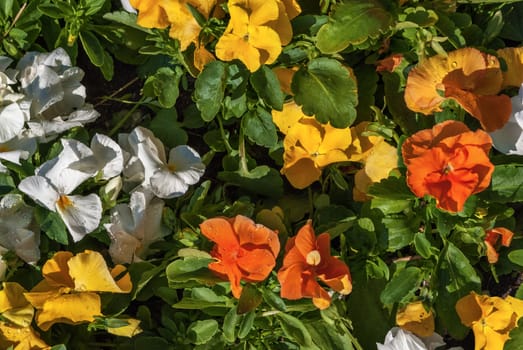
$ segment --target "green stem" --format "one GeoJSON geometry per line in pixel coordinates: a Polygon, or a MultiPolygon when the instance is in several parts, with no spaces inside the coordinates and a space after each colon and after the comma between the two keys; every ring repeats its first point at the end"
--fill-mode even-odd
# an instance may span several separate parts
{"type": "Polygon", "coordinates": [[[242,172],[248,173],[249,171],[248,167],[247,162],[245,147],[245,142],[243,130],[240,126],[239,137],[239,147],[238,151],[240,159],[240,165],[239,163],[240,169],[238,169],[242,172]]]}
{"type": "Polygon", "coordinates": [[[109,132],[108,136],[112,136],[117,132],[118,132],[121,127],[127,122],[132,115],[143,102],[145,99],[145,97],[143,97],[127,112],[109,132]]]}
{"type": "Polygon", "coordinates": [[[219,116],[215,119],[217,119],[220,131],[220,133],[226,149],[229,154],[233,152],[233,149],[230,144],[229,141],[226,136],[225,131],[222,120],[220,116],[219,116]]]}

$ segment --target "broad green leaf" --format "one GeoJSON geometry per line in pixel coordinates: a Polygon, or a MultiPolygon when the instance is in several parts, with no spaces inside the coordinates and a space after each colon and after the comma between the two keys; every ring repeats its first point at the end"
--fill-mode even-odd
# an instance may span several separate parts
{"type": "Polygon", "coordinates": [[[382,222],[388,230],[388,245],[387,250],[391,251],[395,251],[411,244],[414,238],[414,235],[418,230],[420,222],[420,218],[415,216],[399,215],[391,215],[383,218],[382,222]]]}
{"type": "Polygon", "coordinates": [[[388,283],[380,295],[380,299],[383,304],[392,304],[397,303],[409,298],[412,293],[419,288],[420,283],[423,276],[422,271],[416,267],[407,267],[394,274],[392,278],[388,283]]]}
{"type": "Polygon", "coordinates": [[[228,342],[232,343],[235,341],[236,337],[236,325],[237,325],[240,318],[237,313],[237,307],[235,306],[235,307],[231,308],[227,314],[225,315],[222,328],[224,337],[228,342]]]}
{"type": "Polygon", "coordinates": [[[147,79],[144,85],[144,96],[157,97],[160,104],[163,108],[172,108],[175,104],[179,95],[179,83],[183,73],[179,67],[172,69],[168,67],[161,67],[155,74],[147,79]]]}
{"type": "Polygon", "coordinates": [[[88,7],[85,13],[86,16],[91,16],[101,10],[107,0],[87,0],[86,4],[87,4],[88,7]]]}
{"type": "Polygon", "coordinates": [[[523,166],[511,165],[497,165],[494,170],[491,181],[491,185],[485,194],[485,195],[489,194],[489,199],[498,202],[519,202],[523,201],[523,183],[521,180],[523,177],[523,166]]]}
{"type": "Polygon", "coordinates": [[[252,74],[250,78],[250,82],[252,86],[258,95],[266,104],[274,109],[281,111],[283,109],[284,95],[281,89],[280,84],[277,78],[275,73],[269,68],[263,64],[257,71],[252,74]]]}
{"type": "Polygon", "coordinates": [[[310,334],[313,341],[319,349],[340,350],[353,350],[354,348],[352,344],[350,336],[346,333],[343,333],[333,325],[327,324],[325,321],[321,320],[320,321],[306,322],[305,325],[310,334]]]}
{"type": "Polygon", "coordinates": [[[206,65],[196,80],[195,85],[194,97],[198,108],[200,110],[202,119],[207,122],[212,120],[220,110],[222,101],[224,97],[227,75],[227,65],[224,63],[217,60],[206,65]]]}
{"type": "Polygon", "coordinates": [[[197,257],[186,257],[183,259],[179,259],[174,261],[167,266],[166,271],[167,278],[170,286],[174,288],[177,288],[188,285],[211,285],[220,280],[211,273],[207,268],[209,263],[213,261],[213,259],[197,257]]]}
{"type": "Polygon", "coordinates": [[[41,4],[37,6],[38,11],[45,15],[46,16],[53,18],[58,19],[73,15],[73,10],[71,7],[70,11],[64,12],[59,8],[56,5],[47,3],[48,4],[41,4]]]}
{"type": "Polygon", "coordinates": [[[254,321],[256,317],[256,315],[255,311],[251,311],[246,314],[243,315],[239,328],[238,334],[238,338],[242,339],[246,337],[248,335],[254,324],[254,321]]]}
{"type": "Polygon", "coordinates": [[[100,69],[105,80],[110,81],[112,80],[114,73],[114,62],[112,57],[108,52],[104,50],[103,52],[104,56],[103,63],[99,68],[100,69]]]}
{"type": "Polygon", "coordinates": [[[511,331],[509,335],[510,337],[503,347],[504,350],[519,350],[523,348],[523,319],[519,319],[517,326],[511,331]]]}
{"type": "Polygon", "coordinates": [[[252,141],[261,146],[269,148],[273,147],[277,143],[278,139],[276,127],[272,120],[272,115],[263,108],[259,107],[254,110],[251,110],[245,114],[242,120],[242,127],[245,135],[252,141]]]}
{"type": "Polygon", "coordinates": [[[286,306],[284,301],[278,295],[271,291],[263,287],[262,291],[262,295],[265,302],[269,305],[277,310],[282,311],[286,311],[286,306]]]}
{"type": "Polygon", "coordinates": [[[425,234],[420,232],[421,233],[416,233],[414,237],[414,244],[416,251],[419,255],[425,259],[428,259],[434,254],[433,249],[437,249],[433,247],[432,247],[431,243],[427,238],[425,234]]]}
{"type": "Polygon", "coordinates": [[[503,13],[504,23],[500,36],[502,38],[507,39],[518,42],[523,41],[523,21],[519,20],[523,17],[523,3],[520,2],[511,6],[504,6],[502,9],[503,13]]]}
{"type": "Polygon", "coordinates": [[[3,18],[12,17],[13,15],[13,6],[14,0],[2,0],[4,1],[0,2],[0,12],[3,16],[2,15],[3,18]]]}
{"type": "Polygon", "coordinates": [[[148,127],[164,144],[167,148],[172,148],[179,145],[186,145],[188,140],[188,135],[177,120],[177,114],[175,109],[161,109],[154,118],[153,118],[148,127]]]}
{"type": "Polygon", "coordinates": [[[295,100],[297,104],[302,106],[303,113],[310,116],[314,115],[317,120],[322,123],[330,122],[333,127],[340,128],[345,128],[351,125],[356,118],[356,107],[358,103],[358,97],[356,81],[350,71],[338,61],[330,58],[321,57],[311,60],[307,66],[299,69],[294,75],[291,85],[295,100]]]}
{"type": "Polygon", "coordinates": [[[208,342],[215,335],[219,328],[218,322],[212,318],[207,320],[202,320],[196,321],[191,324],[188,329],[188,335],[191,342],[195,344],[203,344],[208,342]]]}
{"type": "Polygon", "coordinates": [[[218,179],[225,182],[239,187],[249,192],[260,194],[269,197],[279,198],[283,193],[283,181],[278,171],[265,165],[262,165],[250,170],[246,173],[243,171],[223,171],[218,173],[218,179]]]}
{"type": "Polygon", "coordinates": [[[482,282],[468,259],[454,244],[447,242],[446,248],[444,248],[439,257],[439,268],[435,272],[435,277],[437,292],[437,297],[435,301],[435,309],[438,316],[437,322],[441,323],[443,327],[447,329],[451,335],[457,339],[463,339],[470,330],[462,324],[459,317],[456,312],[455,307],[456,302],[462,297],[473,291],[479,292],[482,282]]]}
{"type": "Polygon", "coordinates": [[[283,331],[288,338],[294,341],[303,347],[309,347],[313,345],[311,336],[309,332],[301,320],[295,317],[285,313],[278,313],[276,315],[280,321],[280,324],[283,331]]]}
{"type": "Polygon", "coordinates": [[[37,206],[35,209],[35,218],[40,228],[49,238],[62,244],[67,245],[68,243],[68,235],[66,227],[64,223],[59,214],[50,211],[41,207],[37,206]]]}
{"type": "Polygon", "coordinates": [[[523,266],[523,249],[516,249],[518,250],[514,250],[508,253],[508,259],[513,263],[518,265],[523,266]]]}
{"type": "Polygon", "coordinates": [[[237,310],[237,314],[244,314],[251,311],[255,310],[261,303],[263,298],[261,292],[252,284],[248,283],[243,287],[241,295],[239,299],[237,310]]]}
{"type": "Polygon", "coordinates": [[[324,53],[332,54],[343,50],[350,45],[358,45],[363,43],[370,38],[377,38],[383,32],[389,29],[393,23],[394,19],[391,9],[386,8],[382,1],[376,0],[346,0],[335,7],[334,12],[327,23],[319,29],[317,36],[317,47],[324,53]]]}
{"type": "Polygon", "coordinates": [[[102,45],[96,36],[90,31],[86,30],[82,30],[79,34],[80,40],[85,51],[90,60],[95,66],[100,67],[104,64],[105,51],[102,45]]]}

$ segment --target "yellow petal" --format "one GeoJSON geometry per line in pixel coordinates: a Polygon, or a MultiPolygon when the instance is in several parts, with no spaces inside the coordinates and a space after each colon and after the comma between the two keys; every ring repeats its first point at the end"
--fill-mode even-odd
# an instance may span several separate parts
{"type": "Polygon", "coordinates": [[[368,177],[375,183],[380,181],[388,177],[391,170],[397,168],[398,164],[398,156],[397,149],[385,142],[380,142],[372,149],[368,157],[365,162],[365,171],[368,177]]]}
{"type": "MultiPolygon", "coordinates": [[[[283,67],[276,67],[272,69],[276,75],[279,81],[282,90],[285,94],[289,95],[293,95],[291,88],[291,84],[294,74],[298,69],[298,67],[293,67],[289,68],[283,67]]],[[[293,100],[292,102],[288,102],[288,104],[295,103],[293,100]]],[[[283,133],[286,133],[281,130],[283,133]]],[[[285,104],[284,107],[285,110],[285,104]]],[[[274,113],[273,116],[274,119],[274,113]]]]}
{"type": "Polygon", "coordinates": [[[112,328],[107,328],[107,331],[111,334],[119,336],[128,337],[130,338],[142,332],[143,331],[139,326],[141,321],[133,318],[129,318],[124,320],[128,322],[128,325],[122,327],[112,328]]]}
{"type": "Polygon", "coordinates": [[[193,56],[193,63],[195,67],[196,68],[200,71],[202,71],[206,64],[216,60],[216,59],[213,54],[209,51],[202,45],[197,45],[194,51],[193,56]]]}
{"type": "Polygon", "coordinates": [[[274,123],[283,134],[287,134],[289,129],[293,126],[297,124],[302,118],[311,118],[304,115],[302,109],[293,100],[284,104],[282,111],[272,110],[272,119],[274,123]]]}
{"type": "Polygon", "coordinates": [[[23,307],[28,305],[29,303],[24,297],[23,293],[28,292],[21,285],[15,282],[2,282],[3,288],[0,292],[0,313],[3,313],[8,310],[23,307]]]}
{"type": "Polygon", "coordinates": [[[282,168],[281,173],[284,174],[292,186],[298,189],[303,189],[307,187],[320,178],[321,174],[321,170],[317,168],[312,160],[307,158],[303,158],[289,167],[282,168]]]}
{"type": "Polygon", "coordinates": [[[283,4],[284,4],[286,13],[289,18],[291,20],[297,16],[301,13],[301,8],[298,2],[294,0],[282,0],[283,4]]]}
{"type": "Polygon", "coordinates": [[[63,294],[69,292],[68,290],[55,289],[43,292],[29,292],[24,294],[25,298],[29,301],[31,305],[37,309],[43,309],[44,305],[47,300],[52,299],[58,297],[63,294]]]}
{"type": "Polygon", "coordinates": [[[248,69],[252,72],[256,71],[260,66],[260,52],[241,36],[231,33],[225,34],[221,37],[216,45],[215,50],[216,57],[224,61],[230,61],[237,59],[244,63],[248,69]]]}
{"type": "Polygon", "coordinates": [[[163,7],[171,24],[169,32],[169,36],[180,41],[180,49],[184,52],[192,42],[197,43],[199,34],[202,29],[190,12],[185,1],[173,1],[169,3],[169,5],[163,7]]]}
{"type": "Polygon", "coordinates": [[[318,150],[320,154],[326,153],[332,150],[338,150],[345,151],[349,146],[351,144],[352,138],[351,132],[349,128],[340,129],[332,127],[330,124],[324,124],[323,127],[324,133],[323,140],[318,150]]]}
{"type": "Polygon", "coordinates": [[[510,86],[519,88],[523,82],[523,47],[508,47],[497,51],[499,57],[505,61],[508,70],[502,72],[503,78],[503,87],[507,87],[510,86]]]}
{"type": "Polygon", "coordinates": [[[506,301],[512,305],[513,310],[516,314],[518,319],[523,316],[523,300],[511,296],[507,296],[505,299],[506,301]]]}
{"type": "Polygon", "coordinates": [[[128,285],[125,285],[126,289],[123,291],[113,278],[102,255],[95,251],[86,250],[84,253],[79,253],[68,261],[69,272],[74,281],[74,291],[93,291],[102,292],[125,293],[129,292],[128,285]]]}
{"type": "Polygon", "coordinates": [[[279,12],[278,5],[276,0],[229,0],[228,3],[229,11],[232,19],[236,14],[237,9],[240,9],[244,11],[249,14],[249,22],[254,26],[258,26],[267,24],[268,22],[276,20],[278,17],[279,12]]]}
{"type": "Polygon", "coordinates": [[[2,317],[8,320],[14,324],[21,327],[29,327],[33,319],[34,314],[34,310],[33,306],[27,303],[27,305],[15,308],[13,308],[2,313],[2,317]]]}
{"type": "Polygon", "coordinates": [[[143,27],[150,28],[164,28],[168,26],[169,22],[166,14],[159,1],[155,0],[130,0],[130,4],[139,11],[137,22],[137,24],[143,27]]]}
{"type": "Polygon", "coordinates": [[[269,23],[269,26],[276,32],[277,32],[280,38],[281,45],[284,46],[288,44],[292,39],[292,27],[288,16],[286,12],[285,6],[282,2],[278,0],[278,10],[279,14],[276,20],[269,23]]]}
{"type": "Polygon", "coordinates": [[[45,263],[42,269],[42,273],[45,279],[49,284],[50,286],[57,287],[64,286],[71,287],[75,286],[69,274],[69,268],[67,264],[68,260],[74,255],[68,251],[61,251],[56,253],[55,253],[53,257],[45,263]]]}
{"type": "Polygon", "coordinates": [[[66,294],[55,298],[48,299],[44,304],[42,309],[37,312],[36,319],[37,324],[40,329],[47,331],[53,324],[58,323],[77,324],[94,321],[94,316],[101,316],[101,303],[99,295],[95,293],[85,292],[81,293],[66,294]]]}
{"type": "Polygon", "coordinates": [[[458,300],[455,307],[458,315],[462,323],[467,327],[471,327],[473,323],[479,321],[483,315],[479,300],[480,295],[479,297],[476,293],[472,292],[471,293],[458,300]]]}
{"type": "Polygon", "coordinates": [[[347,154],[350,160],[356,162],[360,162],[364,161],[371,151],[374,146],[378,143],[384,141],[384,138],[380,136],[364,136],[363,134],[366,130],[370,122],[362,122],[350,128],[351,132],[351,145],[347,149],[347,154]]]}
{"type": "Polygon", "coordinates": [[[318,152],[318,150],[322,142],[321,125],[313,118],[309,118],[305,119],[302,119],[297,123],[287,130],[288,132],[283,142],[284,149],[287,150],[294,146],[302,149],[310,156],[318,152]]]}
{"type": "Polygon", "coordinates": [[[366,195],[368,189],[373,182],[366,173],[364,169],[360,169],[355,173],[354,178],[353,198],[356,201],[363,202],[371,199],[372,198],[366,195]]]}
{"type": "Polygon", "coordinates": [[[14,346],[14,350],[46,350],[51,348],[45,342],[40,339],[38,334],[30,327],[20,327],[14,326],[4,322],[0,322],[0,348],[5,349],[9,348],[10,346],[14,346]]]}
{"type": "Polygon", "coordinates": [[[434,333],[435,325],[434,316],[431,310],[427,311],[425,307],[421,301],[417,301],[408,304],[397,312],[396,317],[396,323],[403,329],[411,332],[420,337],[429,337],[434,333]]]}

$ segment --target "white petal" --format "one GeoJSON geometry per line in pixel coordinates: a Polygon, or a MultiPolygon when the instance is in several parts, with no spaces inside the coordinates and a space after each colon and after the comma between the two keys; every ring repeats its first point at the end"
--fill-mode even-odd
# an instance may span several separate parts
{"type": "Polygon", "coordinates": [[[3,159],[16,164],[20,165],[20,160],[23,156],[26,160],[28,156],[28,152],[15,150],[14,151],[0,152],[0,159],[3,159]]]}
{"type": "Polygon", "coordinates": [[[30,264],[36,263],[40,258],[40,253],[39,246],[40,240],[39,235],[32,231],[27,229],[18,229],[7,234],[0,234],[0,244],[1,244],[10,250],[14,251],[21,259],[30,264]]]}
{"type": "Polygon", "coordinates": [[[37,169],[37,174],[48,178],[52,184],[56,187],[61,194],[69,194],[82,183],[95,174],[93,173],[87,173],[70,168],[71,164],[75,163],[92,155],[92,151],[85,145],[77,140],[69,139],[61,139],[62,143],[63,149],[57,157],[42,164],[41,167],[37,169]]]}
{"type": "Polygon", "coordinates": [[[398,327],[394,327],[386,335],[384,344],[377,343],[378,350],[428,350],[424,343],[420,339],[410,332],[404,330],[398,327]]]}
{"type": "Polygon", "coordinates": [[[81,240],[84,236],[93,231],[99,226],[102,214],[102,206],[100,198],[95,194],[91,194],[87,196],[71,195],[60,202],[67,204],[65,206],[57,202],[56,209],[62,218],[73,238],[74,242],[81,240]]]}
{"type": "Polygon", "coordinates": [[[141,244],[139,240],[131,235],[123,231],[117,231],[109,225],[106,225],[106,227],[110,233],[111,243],[109,247],[109,253],[112,259],[115,264],[120,264],[131,263],[136,260],[135,253],[138,248],[141,244]]]}
{"type": "Polygon", "coordinates": [[[172,173],[167,169],[157,171],[151,178],[150,183],[152,192],[158,197],[167,199],[179,197],[186,193],[188,189],[188,185],[184,179],[180,177],[177,173],[172,173]]]}
{"type": "Polygon", "coordinates": [[[183,145],[182,146],[178,146],[172,149],[169,154],[169,168],[171,168],[189,185],[197,183],[202,175],[204,174],[205,166],[202,162],[199,154],[189,146],[183,145]]]}
{"type": "Polygon", "coordinates": [[[0,231],[9,232],[21,228],[27,228],[31,223],[33,219],[33,208],[24,203],[22,195],[9,193],[9,194],[4,195],[0,201],[0,231]]]}
{"type": "Polygon", "coordinates": [[[6,142],[20,134],[24,125],[25,117],[17,103],[12,103],[0,109],[0,142],[6,142]]]}
{"type": "Polygon", "coordinates": [[[130,3],[129,0],[121,0],[122,7],[123,7],[125,11],[132,13],[137,13],[136,9],[133,8],[130,3]]]}
{"type": "Polygon", "coordinates": [[[96,134],[91,141],[91,149],[102,167],[103,174],[102,179],[108,179],[117,176],[123,171],[123,153],[121,148],[116,142],[106,135],[100,134],[96,134]]]}
{"type": "Polygon", "coordinates": [[[52,184],[44,177],[35,175],[25,178],[19,183],[18,188],[21,191],[31,197],[34,201],[52,211],[55,211],[55,204],[59,197],[59,194],[52,184]]]}

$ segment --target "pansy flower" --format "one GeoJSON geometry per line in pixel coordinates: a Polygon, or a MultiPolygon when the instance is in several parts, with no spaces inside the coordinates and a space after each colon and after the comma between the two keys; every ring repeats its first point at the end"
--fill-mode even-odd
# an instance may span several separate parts
{"type": "MultiPolygon", "coordinates": [[[[9,140],[5,142],[0,142],[0,160],[8,161],[15,164],[20,165],[20,160],[28,159],[32,155],[33,155],[36,149],[36,138],[28,136],[26,132],[21,132],[14,137],[9,140]]],[[[7,167],[0,162],[0,172],[7,172],[7,167]]]]}
{"type": "Polygon", "coordinates": [[[419,337],[423,338],[425,337],[429,337],[434,333],[435,325],[434,315],[431,309],[427,310],[422,301],[416,301],[408,304],[397,311],[396,316],[396,324],[403,329],[413,333],[419,337]]]}
{"type": "Polygon", "coordinates": [[[208,219],[200,224],[201,234],[215,243],[210,255],[217,260],[209,264],[209,269],[218,276],[230,282],[233,296],[239,298],[242,291],[241,281],[250,282],[260,282],[267,278],[276,264],[275,260],[280,250],[280,244],[277,232],[255,222],[244,216],[238,215],[233,218],[220,217],[208,219]]]}
{"type": "Polygon", "coordinates": [[[129,263],[136,261],[140,261],[148,251],[149,245],[162,237],[161,224],[164,205],[164,201],[157,198],[153,198],[152,194],[144,191],[132,191],[129,204],[119,204],[114,207],[111,212],[111,222],[104,225],[109,234],[111,241],[109,248],[109,253],[113,261],[118,264],[129,263]]]}
{"type": "Polygon", "coordinates": [[[440,105],[448,98],[453,99],[471,115],[480,121],[483,128],[489,132],[503,127],[509,118],[511,109],[509,96],[503,95],[498,95],[502,87],[503,77],[499,61],[495,56],[484,53],[474,48],[463,48],[448,53],[448,56],[439,55],[433,56],[421,62],[414,68],[409,73],[405,89],[405,101],[409,109],[428,115],[442,110],[440,105]]]}
{"type": "Polygon", "coordinates": [[[455,307],[462,323],[466,326],[472,328],[475,340],[475,350],[502,350],[506,341],[510,338],[509,334],[511,330],[517,327],[518,321],[523,315],[523,301],[519,299],[509,296],[505,298],[495,297],[490,297],[486,295],[479,295],[472,291],[470,294],[458,300],[455,307]]]}
{"type": "Polygon", "coordinates": [[[186,145],[180,145],[175,147],[170,150],[168,160],[165,152],[165,148],[162,142],[148,129],[141,127],[136,127],[126,138],[123,143],[130,148],[133,157],[129,158],[124,174],[140,178],[142,187],[153,192],[157,197],[164,198],[174,198],[179,197],[186,193],[190,185],[196,184],[205,171],[205,166],[202,162],[199,154],[192,148],[186,145]],[[140,164],[135,163],[137,158],[140,164]]]}
{"type": "Polygon", "coordinates": [[[289,128],[283,142],[284,148],[284,164],[281,170],[293,187],[300,189],[305,188],[320,178],[323,168],[332,163],[348,161],[349,159],[345,151],[349,146],[351,142],[351,132],[349,128],[341,129],[334,128],[328,124],[321,124],[313,118],[303,118],[289,128]]]}
{"type": "MultiPolygon", "coordinates": [[[[279,0],[228,0],[228,6],[230,17],[230,21],[224,33],[216,45],[216,55],[220,60],[229,61],[236,59],[242,61],[251,72],[256,71],[263,64],[272,64],[281,53],[282,47],[290,41],[292,34],[287,8],[296,10],[296,6],[287,6],[279,0]]],[[[292,4],[288,0],[286,3],[292,4]]]]}
{"type": "Polygon", "coordinates": [[[164,7],[162,6],[162,2],[155,0],[129,0],[130,5],[134,8],[138,10],[137,24],[143,27],[148,28],[164,28],[168,27],[169,23],[164,7]]]}
{"type": "Polygon", "coordinates": [[[352,281],[349,269],[343,261],[331,255],[330,246],[330,237],[329,233],[323,233],[316,237],[310,219],[298,232],[296,236],[289,239],[286,245],[283,265],[278,272],[278,279],[281,285],[281,297],[292,300],[297,300],[303,298],[311,298],[315,306],[322,310],[330,306],[331,300],[330,294],[319,284],[318,279],[340,294],[347,295],[352,291],[352,281]]]}
{"type": "Polygon", "coordinates": [[[523,86],[520,86],[518,95],[512,97],[511,100],[512,108],[509,120],[502,128],[488,134],[491,136],[494,148],[500,152],[506,154],[510,154],[523,155],[523,86]]]}
{"type": "Polygon", "coordinates": [[[409,137],[402,145],[402,153],[404,162],[407,167],[407,184],[415,195],[421,198],[427,195],[434,197],[438,208],[451,212],[458,212],[462,210],[466,201],[471,195],[481,192],[489,186],[494,167],[489,158],[488,154],[492,144],[489,135],[482,130],[470,131],[466,125],[460,122],[450,120],[436,125],[431,129],[422,130],[409,137]]]}
{"type": "MultiPolygon", "coordinates": [[[[383,344],[377,343],[377,350],[435,350],[446,344],[443,340],[443,337],[436,333],[429,337],[421,338],[410,332],[399,327],[394,327],[387,333],[383,344]]],[[[460,347],[454,347],[448,350],[464,350],[460,347]]]]}
{"type": "Polygon", "coordinates": [[[102,316],[99,292],[118,293],[129,293],[132,288],[130,276],[123,265],[117,265],[113,268],[109,269],[104,259],[100,253],[93,251],[87,250],[73,256],[72,252],[64,251],[58,252],[43,265],[42,272],[44,279],[25,295],[28,301],[37,309],[36,322],[39,328],[46,331],[55,323],[76,324],[95,321],[95,316],[102,316]]]}
{"type": "Polygon", "coordinates": [[[503,60],[506,66],[506,70],[503,70],[503,83],[502,87],[520,87],[523,82],[523,47],[509,47],[497,50],[497,56],[503,60]]]}
{"type": "Polygon", "coordinates": [[[486,231],[486,235],[484,240],[486,247],[486,253],[489,263],[493,264],[497,262],[499,257],[497,250],[498,242],[501,237],[500,245],[509,247],[511,243],[514,233],[511,231],[503,227],[497,227],[486,231]]]}
{"type": "Polygon", "coordinates": [[[85,196],[71,194],[75,189],[86,180],[94,175],[94,173],[88,173],[70,168],[71,164],[76,163],[86,157],[92,156],[92,152],[87,146],[76,140],[61,139],[63,149],[58,156],[44,163],[36,170],[36,174],[23,179],[18,186],[19,190],[31,197],[34,201],[50,210],[59,214],[75,242],[80,240],[86,235],[96,229],[100,222],[102,214],[102,206],[101,201],[97,194],[92,193],[85,196]]]}

